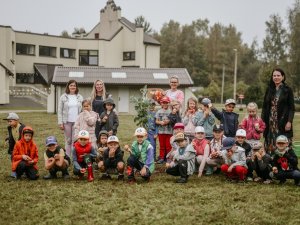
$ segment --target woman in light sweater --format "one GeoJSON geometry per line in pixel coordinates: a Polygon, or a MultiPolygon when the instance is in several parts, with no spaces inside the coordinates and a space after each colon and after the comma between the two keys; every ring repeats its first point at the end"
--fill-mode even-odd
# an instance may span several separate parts
{"type": "Polygon", "coordinates": [[[69,157],[71,154],[71,148],[74,141],[74,125],[76,120],[78,116],[81,111],[83,98],[80,94],[78,94],[79,91],[77,83],[75,80],[69,80],[66,86],[65,93],[61,95],[61,96],[58,103],[58,124],[60,129],[64,131],[65,141],[65,145],[66,153],[69,157]]]}

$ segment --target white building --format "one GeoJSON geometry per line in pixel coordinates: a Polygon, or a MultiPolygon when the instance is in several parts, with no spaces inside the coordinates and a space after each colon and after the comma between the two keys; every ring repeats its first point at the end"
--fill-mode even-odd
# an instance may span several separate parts
{"type": "Polygon", "coordinates": [[[55,66],[76,67],[88,67],[121,68],[127,67],[142,68],[159,68],[160,64],[160,43],[156,40],[144,32],[142,27],[137,27],[132,23],[123,17],[121,17],[121,8],[115,5],[114,0],[108,0],[105,7],[100,12],[100,20],[92,30],[85,35],[80,35],[70,38],[45,34],[40,34],[21,31],[16,31],[10,26],[0,26],[0,104],[9,104],[9,88],[21,86],[22,87],[31,87],[48,88],[52,81],[55,66]]]}

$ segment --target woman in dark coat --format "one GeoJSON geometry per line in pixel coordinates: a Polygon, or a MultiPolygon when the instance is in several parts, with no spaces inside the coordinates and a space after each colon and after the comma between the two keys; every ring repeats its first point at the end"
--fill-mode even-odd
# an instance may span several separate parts
{"type": "Polygon", "coordinates": [[[286,76],[283,70],[279,68],[277,68],[272,71],[272,75],[264,97],[264,99],[261,118],[262,118],[266,125],[266,128],[264,132],[265,144],[265,148],[268,153],[272,153],[276,147],[276,138],[280,135],[284,135],[288,137],[290,143],[291,145],[293,135],[293,131],[292,126],[294,116],[295,108],[294,101],[294,97],[292,89],[285,83],[286,76]]]}

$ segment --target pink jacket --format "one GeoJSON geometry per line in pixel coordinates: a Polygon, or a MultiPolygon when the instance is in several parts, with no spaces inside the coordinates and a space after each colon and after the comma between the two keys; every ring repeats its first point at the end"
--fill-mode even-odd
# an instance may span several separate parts
{"type": "Polygon", "coordinates": [[[240,125],[240,127],[245,130],[246,130],[246,139],[248,140],[252,139],[259,140],[261,136],[261,133],[263,133],[266,127],[266,126],[262,119],[258,117],[258,118],[248,116],[248,117],[243,119],[240,125]],[[255,129],[255,125],[256,123],[259,124],[259,129],[257,130],[255,129]]]}

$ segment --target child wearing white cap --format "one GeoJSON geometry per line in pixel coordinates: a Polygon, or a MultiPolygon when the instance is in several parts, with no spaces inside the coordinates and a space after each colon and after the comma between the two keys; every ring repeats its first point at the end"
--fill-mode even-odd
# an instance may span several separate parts
{"type": "MultiPolygon", "coordinates": [[[[5,141],[8,142],[8,153],[11,157],[11,161],[12,159],[12,153],[16,142],[20,140],[22,136],[22,132],[25,125],[19,122],[19,117],[16,113],[12,112],[8,114],[7,118],[6,118],[2,120],[7,120],[8,126],[7,125],[8,135],[5,141]]],[[[16,178],[16,174],[13,170],[11,173],[11,177],[16,178]]]]}
{"type": "Polygon", "coordinates": [[[119,144],[119,140],[117,136],[109,136],[107,142],[107,147],[108,147],[104,152],[103,157],[103,161],[100,161],[98,165],[100,169],[101,172],[103,172],[101,179],[111,179],[111,176],[108,174],[112,171],[116,171],[118,174],[118,180],[123,180],[124,178],[124,164],[123,157],[124,153],[121,149],[119,144]]]}
{"type": "Polygon", "coordinates": [[[273,160],[272,174],[275,178],[279,180],[281,184],[285,183],[287,179],[294,179],[294,183],[296,186],[300,186],[300,172],[298,168],[298,159],[294,151],[294,150],[289,147],[288,148],[289,143],[288,139],[285,135],[281,135],[276,138],[276,147],[275,154],[273,160]]]}
{"type": "Polygon", "coordinates": [[[210,105],[211,109],[212,112],[217,119],[223,124],[224,134],[227,137],[235,137],[236,131],[238,128],[238,123],[239,125],[238,119],[239,115],[237,113],[233,112],[236,104],[234,99],[227,99],[225,103],[225,109],[224,109],[221,111],[218,110],[210,105]]]}

